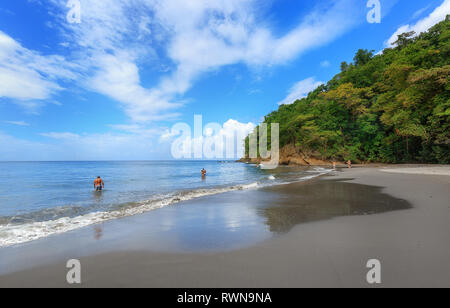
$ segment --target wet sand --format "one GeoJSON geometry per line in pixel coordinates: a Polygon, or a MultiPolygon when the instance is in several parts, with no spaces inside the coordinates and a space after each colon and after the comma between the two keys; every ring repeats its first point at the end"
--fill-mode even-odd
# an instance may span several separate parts
{"type": "Polygon", "coordinates": [[[443,175],[450,176],[450,166],[439,166],[433,167],[428,166],[424,167],[417,167],[403,168],[405,167],[397,168],[385,168],[381,169],[381,171],[391,173],[415,174],[432,175],[443,175]]]}
{"type": "Polygon", "coordinates": [[[450,287],[450,203],[450,177],[439,175],[402,174],[380,172],[380,168],[356,168],[307,182],[278,186],[252,191],[242,191],[207,197],[180,204],[176,206],[75,231],[15,247],[0,249],[0,287],[67,287],[65,262],[72,258],[80,259],[82,266],[82,286],[89,287],[369,287],[366,281],[366,264],[369,259],[379,259],[382,264],[382,287],[450,287]]]}

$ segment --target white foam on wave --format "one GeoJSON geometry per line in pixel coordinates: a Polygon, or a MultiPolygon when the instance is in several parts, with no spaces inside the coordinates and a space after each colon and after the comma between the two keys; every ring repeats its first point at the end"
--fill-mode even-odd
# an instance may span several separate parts
{"type": "Polygon", "coordinates": [[[312,170],[308,170],[305,172],[312,173],[321,172],[325,172],[329,173],[327,172],[332,171],[331,169],[327,169],[322,167],[313,167],[313,169],[312,170]]]}
{"type": "MultiPolygon", "coordinates": [[[[141,203],[137,206],[111,211],[95,212],[71,218],[67,217],[47,221],[27,223],[19,225],[0,225],[0,247],[5,247],[28,242],[43,238],[52,235],[59,234],[74,230],[91,225],[111,220],[140,214],[175,204],[183,201],[187,201],[201,197],[214,195],[232,191],[256,189],[263,186],[271,186],[275,184],[260,184],[256,182],[254,183],[220,188],[206,189],[200,189],[187,192],[183,192],[171,195],[155,200],[149,200],[141,203]]],[[[306,181],[334,171],[329,169],[319,168],[313,171],[315,174],[299,178],[298,181],[306,181]]],[[[274,176],[270,175],[269,180],[275,180],[274,176]]],[[[285,183],[275,183],[277,185],[293,183],[287,182],[285,183]]]]}
{"type": "MultiPolygon", "coordinates": [[[[303,176],[299,178],[294,181],[282,183],[277,183],[274,185],[286,185],[295,183],[307,181],[321,176],[332,172],[334,170],[328,169],[322,169],[325,171],[321,172],[317,172],[316,170],[315,174],[312,174],[307,176],[303,176]]],[[[313,172],[308,172],[311,173],[313,172]]]]}
{"type": "Polygon", "coordinates": [[[321,173],[319,174],[312,175],[308,176],[302,177],[298,180],[303,181],[310,180],[314,178],[318,177],[325,174],[326,173],[321,173]]]}
{"type": "Polygon", "coordinates": [[[115,219],[141,214],[150,211],[158,209],[184,201],[188,201],[196,198],[214,195],[232,191],[256,189],[259,187],[259,183],[251,183],[251,184],[231,186],[229,187],[209,189],[202,189],[179,193],[159,200],[150,200],[143,202],[138,206],[107,212],[95,212],[79,216],[73,218],[65,217],[54,220],[39,222],[35,222],[18,225],[8,225],[0,226],[0,247],[4,247],[24,243],[46,237],[51,235],[64,233],[70,231],[91,225],[115,219]]]}
{"type": "Polygon", "coordinates": [[[255,182],[255,183],[248,184],[246,185],[242,185],[242,186],[238,188],[238,190],[253,189],[255,189],[259,187],[259,184],[255,182]]]}
{"type": "Polygon", "coordinates": [[[315,170],[308,171],[306,172],[313,173],[317,173],[312,175],[300,178],[301,181],[309,180],[320,176],[325,175],[334,171],[331,169],[327,169],[319,167],[317,167],[313,169],[315,170]]]}

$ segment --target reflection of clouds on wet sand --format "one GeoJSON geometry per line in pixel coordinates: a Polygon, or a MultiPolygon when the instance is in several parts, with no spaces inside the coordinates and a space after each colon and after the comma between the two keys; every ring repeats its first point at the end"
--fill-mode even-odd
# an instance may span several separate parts
{"type": "Polygon", "coordinates": [[[254,225],[257,220],[257,214],[254,208],[237,206],[233,207],[234,206],[230,206],[222,210],[221,216],[223,216],[223,222],[227,229],[232,232],[238,231],[240,229],[254,225]]]}
{"type": "Polygon", "coordinates": [[[141,249],[149,249],[159,251],[211,251],[236,249],[253,245],[270,238],[276,234],[290,231],[297,224],[328,219],[339,216],[371,214],[410,208],[410,204],[382,193],[381,188],[332,180],[318,180],[314,181],[269,187],[257,190],[239,191],[204,197],[185,202],[141,215],[125,218],[110,224],[117,227],[109,228],[107,233],[99,230],[98,237],[106,241],[115,239],[115,243],[127,242],[127,247],[131,246],[141,249]]]}
{"type": "Polygon", "coordinates": [[[266,218],[266,222],[272,232],[286,232],[296,225],[302,223],[328,219],[339,216],[358,215],[366,215],[380,213],[397,210],[407,209],[411,207],[408,202],[390,196],[381,192],[381,188],[377,187],[331,180],[307,183],[301,185],[297,184],[277,187],[268,190],[280,195],[277,205],[264,208],[259,212],[266,218]]]}
{"type": "MultiPolygon", "coordinates": [[[[207,197],[187,202],[175,207],[171,210],[167,209],[162,209],[157,216],[163,215],[168,217],[160,217],[161,221],[172,221],[171,228],[166,230],[161,236],[165,238],[170,238],[172,243],[176,243],[175,251],[180,248],[183,250],[227,250],[247,246],[268,238],[269,234],[263,220],[254,207],[243,201],[242,196],[246,195],[241,192],[234,192],[217,196],[207,197]]],[[[152,216],[157,213],[152,213],[147,216],[152,216]]]]}

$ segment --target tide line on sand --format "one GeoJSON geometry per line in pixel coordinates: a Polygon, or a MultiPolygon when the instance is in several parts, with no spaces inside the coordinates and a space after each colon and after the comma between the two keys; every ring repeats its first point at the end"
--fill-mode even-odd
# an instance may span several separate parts
{"type": "Polygon", "coordinates": [[[450,166],[438,166],[434,167],[427,167],[405,168],[398,168],[380,169],[380,171],[390,173],[414,174],[427,175],[439,175],[450,176],[450,166]]]}

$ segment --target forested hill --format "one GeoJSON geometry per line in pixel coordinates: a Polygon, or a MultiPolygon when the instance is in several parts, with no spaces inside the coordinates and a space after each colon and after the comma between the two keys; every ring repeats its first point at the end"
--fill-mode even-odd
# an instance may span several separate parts
{"type": "MultiPolygon", "coordinates": [[[[328,161],[334,160],[341,161],[397,163],[404,162],[450,163],[450,98],[449,83],[450,19],[448,15],[446,20],[434,26],[427,32],[416,36],[413,32],[400,35],[395,48],[385,49],[382,55],[374,55],[373,51],[359,50],[354,58],[354,63],[341,63],[341,72],[326,84],[319,87],[305,98],[297,101],[290,105],[282,105],[275,111],[265,117],[265,123],[280,123],[280,146],[294,148],[303,156],[328,161]]],[[[245,145],[248,152],[248,137],[245,145]]]]}

